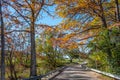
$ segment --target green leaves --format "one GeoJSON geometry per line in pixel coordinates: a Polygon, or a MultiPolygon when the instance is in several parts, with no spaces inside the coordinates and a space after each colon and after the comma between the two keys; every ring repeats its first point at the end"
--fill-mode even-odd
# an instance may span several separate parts
{"type": "Polygon", "coordinates": [[[119,68],[120,66],[119,61],[120,63],[119,57],[120,59],[120,44],[119,46],[120,42],[120,38],[119,38],[120,36],[119,31],[120,33],[120,29],[116,28],[113,28],[109,30],[107,29],[104,30],[99,33],[99,37],[98,35],[93,41],[92,40],[88,47],[90,47],[93,52],[90,56],[90,57],[92,60],[96,60],[100,62],[99,64],[100,64],[104,66],[102,67],[102,66],[98,68],[102,68],[102,70],[104,70],[104,69],[103,67],[105,67],[110,66],[109,70],[112,71],[113,71],[118,74],[120,73],[117,68],[119,68]],[[106,65],[104,65],[102,64],[104,64],[104,61],[106,65]],[[107,65],[108,64],[110,65],[107,65]]]}

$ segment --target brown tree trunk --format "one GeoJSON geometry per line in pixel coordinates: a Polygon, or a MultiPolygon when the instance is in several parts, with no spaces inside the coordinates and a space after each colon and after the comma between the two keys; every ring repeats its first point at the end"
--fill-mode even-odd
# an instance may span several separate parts
{"type": "Polygon", "coordinates": [[[100,3],[101,15],[100,17],[103,24],[103,27],[107,28],[107,24],[106,19],[104,13],[103,7],[101,1],[100,3]]]}
{"type": "Polygon", "coordinates": [[[71,59],[70,57],[70,63],[74,62],[73,61],[72,57],[71,59]]]}
{"type": "Polygon", "coordinates": [[[116,8],[116,18],[119,23],[120,21],[120,15],[119,12],[120,14],[119,9],[119,4],[118,0],[115,0],[116,8]]]}
{"type": "Polygon", "coordinates": [[[0,0],[0,20],[1,26],[0,24],[1,28],[1,79],[0,80],[5,80],[5,49],[4,51],[5,47],[5,43],[4,32],[4,25],[2,13],[2,0],[0,0]]]}
{"type": "MultiPolygon", "coordinates": [[[[103,25],[103,27],[107,29],[107,24],[104,12],[103,6],[101,0],[100,3],[101,15],[100,17],[103,25]]],[[[110,62],[112,57],[112,53],[109,47],[107,50],[108,55],[110,59],[110,62]]],[[[108,31],[107,35],[110,41],[110,36],[109,31],[108,31]]]]}
{"type": "MultiPolygon", "coordinates": [[[[35,42],[35,18],[34,9],[33,8],[31,13],[32,13],[31,26],[30,28],[31,32],[31,65],[30,72],[30,76],[36,76],[37,75],[36,71],[37,73],[36,66],[36,55],[35,42]]],[[[33,7],[34,5],[35,7],[35,3],[34,2],[36,1],[32,0],[33,7]]]]}
{"type": "Polygon", "coordinates": [[[30,76],[36,76],[36,56],[35,43],[35,35],[34,24],[32,24],[31,29],[31,65],[30,76]]]}

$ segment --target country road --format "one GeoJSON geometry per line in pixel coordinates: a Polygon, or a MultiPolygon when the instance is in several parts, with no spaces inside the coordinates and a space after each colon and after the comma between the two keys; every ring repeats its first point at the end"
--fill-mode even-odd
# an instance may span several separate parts
{"type": "Polygon", "coordinates": [[[65,71],[62,72],[58,75],[52,78],[51,80],[114,80],[116,79],[112,79],[107,77],[103,77],[102,75],[95,72],[89,70],[85,70],[80,67],[80,65],[73,65],[75,66],[70,66],[63,70],[65,71]]]}

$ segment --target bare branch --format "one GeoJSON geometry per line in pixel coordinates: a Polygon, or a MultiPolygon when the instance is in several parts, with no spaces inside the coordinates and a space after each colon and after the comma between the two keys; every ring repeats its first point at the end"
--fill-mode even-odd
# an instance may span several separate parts
{"type": "Polygon", "coordinates": [[[29,21],[24,17],[26,16],[24,16],[15,8],[14,7],[14,6],[9,3],[8,2],[3,0],[3,2],[9,5],[10,6],[14,9],[15,9],[15,10],[26,22],[30,25],[29,21]]]}
{"type": "Polygon", "coordinates": [[[90,27],[80,32],[79,32],[75,34],[81,33],[94,29],[99,29],[101,27],[97,26],[99,27],[90,27]]]}
{"type": "MultiPolygon", "coordinates": [[[[5,34],[9,34],[13,32],[26,32],[30,33],[30,30],[13,30],[11,31],[3,33],[5,34]]],[[[0,34],[1,36],[1,32],[0,34]]]]}
{"type": "Polygon", "coordinates": [[[98,36],[99,35],[94,35],[87,37],[77,40],[77,41],[81,41],[91,38],[98,36]]]}
{"type": "Polygon", "coordinates": [[[35,19],[35,21],[40,13],[40,11],[45,3],[44,4],[44,0],[42,0],[41,4],[39,5],[41,5],[38,10],[37,15],[36,13],[35,19]]]}

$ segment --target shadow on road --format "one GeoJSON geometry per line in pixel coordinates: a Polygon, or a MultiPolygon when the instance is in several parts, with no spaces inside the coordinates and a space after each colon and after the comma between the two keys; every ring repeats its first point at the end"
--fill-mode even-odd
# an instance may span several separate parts
{"type": "Polygon", "coordinates": [[[70,66],[65,69],[65,70],[55,77],[49,80],[95,80],[97,79],[92,79],[92,77],[87,74],[90,70],[85,70],[83,69],[79,66],[70,66]]]}

